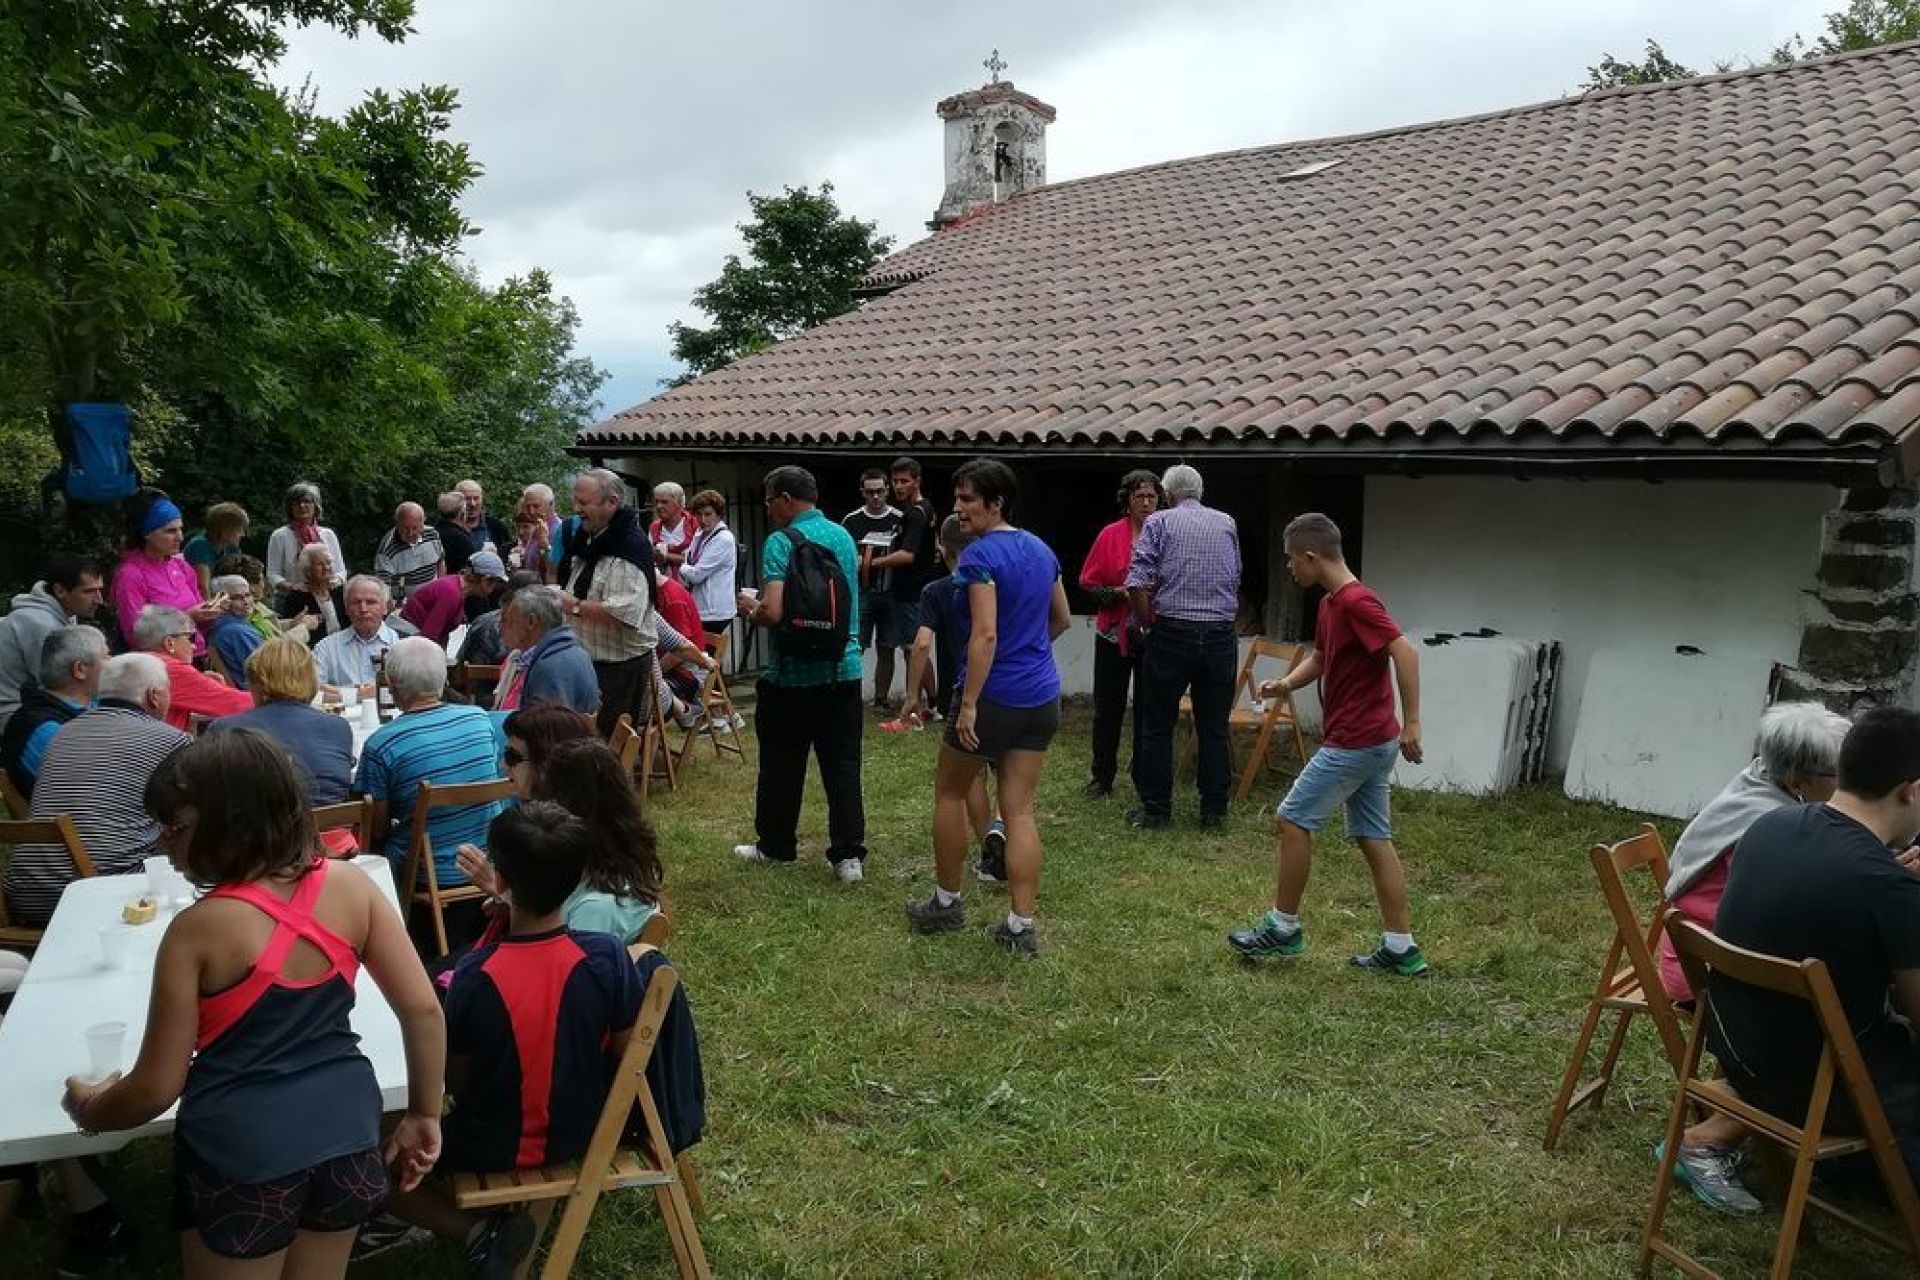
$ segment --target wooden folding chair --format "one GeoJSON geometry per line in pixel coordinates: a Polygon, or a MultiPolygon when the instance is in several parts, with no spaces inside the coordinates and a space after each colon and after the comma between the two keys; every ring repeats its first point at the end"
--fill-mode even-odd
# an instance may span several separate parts
{"type": "Polygon", "coordinates": [[[30,802],[19,790],[4,769],[0,769],[0,801],[4,801],[9,817],[18,820],[24,820],[30,817],[30,802]]]}
{"type": "Polygon", "coordinates": [[[472,700],[476,688],[491,691],[498,683],[504,667],[497,664],[459,663],[449,669],[447,685],[472,700]]]}
{"type": "Polygon", "coordinates": [[[207,665],[207,674],[220,683],[230,685],[234,683],[232,672],[218,651],[209,645],[206,651],[207,665]]]}
{"type": "MultiPolygon", "coordinates": [[[[544,1280],[559,1280],[570,1275],[600,1195],[609,1191],[639,1187],[653,1187],[681,1277],[711,1277],[693,1209],[645,1076],[679,978],[672,968],[660,968],[652,976],[627,1047],[585,1155],[577,1164],[490,1174],[454,1174],[455,1203],[462,1209],[484,1211],[517,1204],[529,1204],[539,1234],[543,1234],[558,1200],[566,1202],[540,1273],[544,1280]],[[642,1123],[643,1140],[632,1147],[621,1142],[636,1111],[642,1123]]],[[[628,949],[635,961],[654,948],[648,944],[636,944],[628,949]]]]}
{"type": "Polygon", "coordinates": [[[729,752],[744,764],[744,752],[738,731],[734,726],[735,710],[724,680],[723,670],[730,639],[729,633],[707,633],[706,638],[716,665],[707,672],[698,695],[698,704],[704,713],[704,719],[686,730],[678,752],[678,769],[685,770],[696,740],[703,735],[711,741],[716,759],[729,752]]]}
{"type": "Polygon", "coordinates": [[[508,800],[512,795],[512,780],[503,778],[484,782],[449,784],[420,783],[413,811],[408,859],[402,880],[406,909],[403,914],[410,918],[412,906],[423,904],[430,910],[438,956],[450,951],[443,910],[447,904],[484,898],[486,893],[472,884],[443,887],[439,884],[427,825],[432,809],[471,806],[508,800]]]}
{"type": "MultiPolygon", "coordinates": [[[[0,880],[4,879],[7,864],[17,846],[44,844],[63,846],[74,868],[76,878],[91,878],[97,873],[70,817],[63,813],[51,818],[38,820],[22,819],[0,821],[0,880]]],[[[7,910],[4,893],[0,893],[0,946],[32,951],[41,940],[44,930],[12,923],[7,910]]]]}
{"type": "MultiPolygon", "coordinates": [[[[1240,770],[1234,799],[1244,801],[1262,767],[1276,768],[1269,753],[1275,729],[1289,730],[1302,766],[1308,757],[1306,742],[1290,699],[1272,698],[1258,711],[1253,706],[1256,667],[1263,660],[1281,664],[1281,675],[1291,672],[1303,657],[1309,646],[1254,637],[1242,662],[1232,690],[1228,723],[1230,768],[1233,764],[1237,736],[1251,731],[1255,736],[1252,752],[1240,770]]],[[[1197,753],[1198,739],[1190,697],[1181,698],[1178,715],[1188,731],[1179,767],[1185,769],[1197,753]]]]}
{"type": "Polygon", "coordinates": [[[1569,1113],[1585,1105],[1600,1106],[1611,1082],[1633,1016],[1646,1014],[1658,1035],[1667,1058],[1677,1073],[1686,1049],[1682,1017],[1664,990],[1655,956],[1661,934],[1672,911],[1663,891],[1670,872],[1663,842],[1654,825],[1643,824],[1638,835],[1612,845],[1595,845],[1588,854],[1616,928],[1550,1114],[1543,1146],[1553,1151],[1569,1113]],[[1579,1081],[1600,1022],[1610,1010],[1618,1015],[1596,1077],[1582,1086],[1579,1081]],[[1654,908],[1648,921],[1642,922],[1627,886],[1626,873],[1645,866],[1653,886],[1654,908]]]}
{"type": "Polygon", "coordinates": [[[367,853],[376,852],[373,827],[374,802],[369,796],[334,804],[313,807],[312,814],[317,831],[323,836],[330,832],[345,830],[352,835],[358,852],[367,853]]]}
{"type": "Polygon", "coordinates": [[[1673,1188],[1674,1170],[1690,1110],[1696,1107],[1740,1120],[1758,1138],[1778,1144],[1793,1154],[1792,1171],[1770,1275],[1776,1280],[1789,1276],[1807,1206],[1818,1208],[1892,1251],[1909,1254],[1908,1275],[1920,1268],[1920,1201],[1823,960],[1811,959],[1795,962],[1731,946],[1694,922],[1675,916],[1666,926],[1696,995],[1698,1013],[1683,1058],[1639,1258],[1639,1275],[1646,1276],[1656,1255],[1689,1275],[1717,1280],[1716,1274],[1659,1234],[1673,1188]],[[1698,1077],[1707,1026],[1713,1023],[1710,975],[1809,1003],[1824,1039],[1807,1111],[1798,1121],[1760,1109],[1739,1096],[1725,1082],[1698,1077]],[[1809,1192],[1815,1163],[1864,1152],[1870,1154],[1901,1224],[1904,1240],[1873,1226],[1809,1192]],[[1860,1135],[1829,1136],[1825,1131],[1837,1077],[1857,1121],[1860,1135]]]}
{"type": "Polygon", "coordinates": [[[631,775],[637,764],[640,748],[640,739],[634,728],[630,714],[624,712],[619,716],[613,731],[608,740],[608,745],[626,772],[631,775]]]}
{"type": "Polygon", "coordinates": [[[639,792],[643,804],[648,798],[652,782],[657,777],[664,777],[669,790],[677,790],[677,775],[675,759],[668,741],[668,722],[662,699],[656,695],[651,700],[652,704],[650,721],[640,735],[639,760],[638,764],[639,792]]]}

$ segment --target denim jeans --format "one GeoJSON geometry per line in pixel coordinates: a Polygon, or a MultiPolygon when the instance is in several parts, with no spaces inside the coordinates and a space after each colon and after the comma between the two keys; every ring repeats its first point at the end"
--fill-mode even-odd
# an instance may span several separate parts
{"type": "Polygon", "coordinates": [[[1141,660],[1135,713],[1141,722],[1131,775],[1145,815],[1154,818],[1171,817],[1174,761],[1173,740],[1182,694],[1190,694],[1198,743],[1196,779],[1201,816],[1225,814],[1230,786],[1229,717],[1236,671],[1236,647],[1232,623],[1197,623],[1163,617],[1149,634],[1141,660]]]}

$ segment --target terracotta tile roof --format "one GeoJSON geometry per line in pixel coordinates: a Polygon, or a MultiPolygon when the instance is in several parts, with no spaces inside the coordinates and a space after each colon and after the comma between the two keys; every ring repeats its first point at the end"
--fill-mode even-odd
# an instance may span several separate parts
{"type": "Polygon", "coordinates": [[[1920,44],[1780,68],[1588,95],[1496,114],[1360,136],[1211,155],[1048,186],[924,239],[880,264],[861,309],[581,432],[580,446],[1158,446],[1237,441],[1290,450],[1366,442],[1395,451],[1482,444],[1593,448],[1690,446],[1718,451],[1885,449],[1920,421],[1920,44]]]}

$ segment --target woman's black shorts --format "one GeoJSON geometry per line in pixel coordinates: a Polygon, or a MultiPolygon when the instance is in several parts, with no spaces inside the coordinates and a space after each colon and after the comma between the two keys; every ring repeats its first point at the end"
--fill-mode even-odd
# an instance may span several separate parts
{"type": "Polygon", "coordinates": [[[297,1231],[330,1232],[357,1229],[383,1208],[390,1192],[389,1176],[379,1149],[373,1148],[328,1160],[315,1167],[264,1183],[242,1184],[225,1179],[176,1141],[172,1214],[175,1230],[196,1230],[209,1251],[229,1259],[263,1258],[290,1246],[297,1231]]]}
{"type": "Polygon", "coordinates": [[[1030,708],[1015,708],[982,699],[978,703],[974,728],[979,742],[977,749],[970,750],[961,744],[956,734],[954,713],[946,718],[943,742],[957,751],[984,759],[996,759],[1009,751],[1047,752],[1059,728],[1060,712],[1058,699],[1030,708]]]}

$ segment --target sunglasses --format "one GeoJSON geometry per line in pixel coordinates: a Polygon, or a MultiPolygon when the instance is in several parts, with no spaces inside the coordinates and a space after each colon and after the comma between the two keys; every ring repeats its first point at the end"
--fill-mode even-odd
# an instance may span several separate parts
{"type": "Polygon", "coordinates": [[[527,756],[510,747],[505,750],[503,758],[506,765],[509,769],[516,767],[527,762],[527,756]]]}

